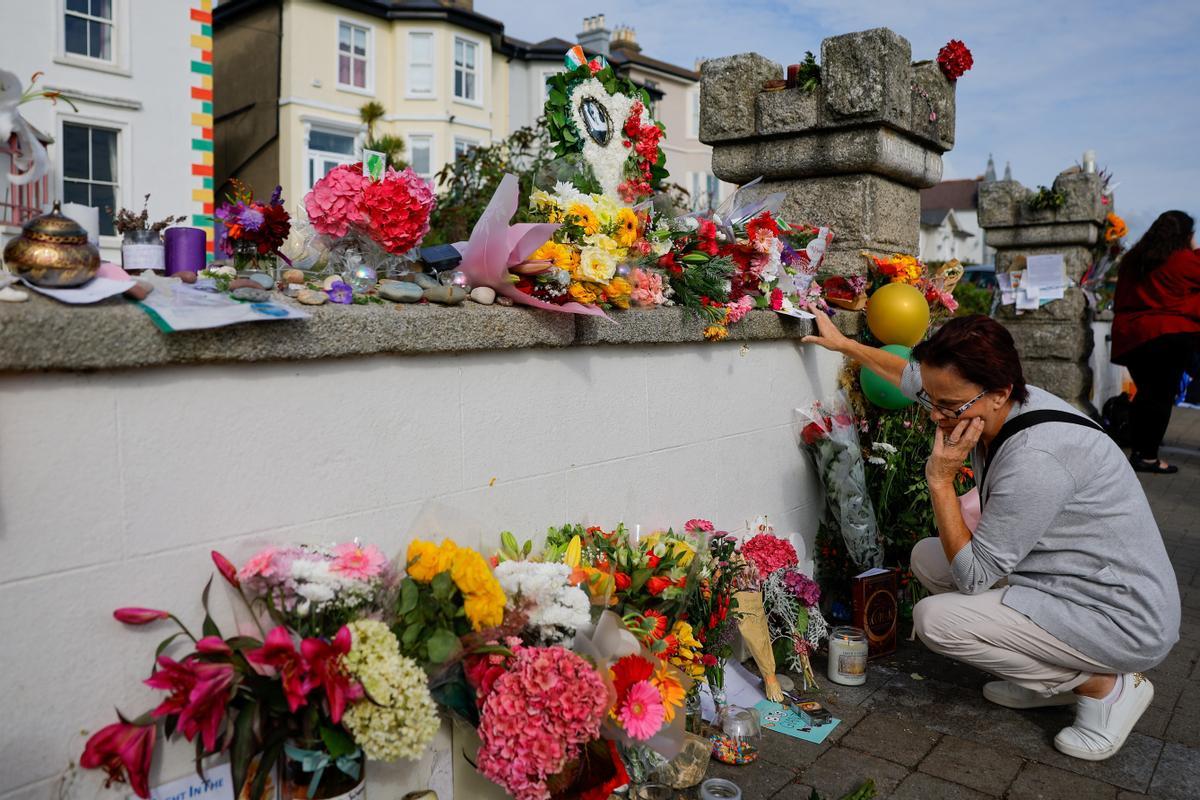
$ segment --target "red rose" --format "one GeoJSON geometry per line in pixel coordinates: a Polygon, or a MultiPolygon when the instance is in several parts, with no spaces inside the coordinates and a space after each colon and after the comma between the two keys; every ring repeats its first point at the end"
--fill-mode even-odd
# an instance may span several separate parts
{"type": "Polygon", "coordinates": [[[826,430],[821,427],[817,422],[812,422],[803,428],[801,435],[802,440],[806,445],[811,446],[820,440],[826,437],[826,430]]]}
{"type": "Polygon", "coordinates": [[[646,583],[646,587],[650,594],[654,596],[659,596],[665,590],[673,585],[671,579],[660,576],[656,576],[649,579],[646,583]]]}
{"type": "Polygon", "coordinates": [[[655,569],[661,561],[660,557],[652,553],[650,553],[647,558],[647,564],[650,569],[655,569]]]}
{"type": "Polygon", "coordinates": [[[717,663],[717,659],[714,655],[710,654],[704,654],[702,657],[702,662],[704,666],[709,667],[715,666],[717,663]]]}
{"type": "Polygon", "coordinates": [[[618,591],[622,591],[628,589],[631,584],[631,579],[628,574],[621,572],[616,572],[614,576],[615,584],[618,591]]]}

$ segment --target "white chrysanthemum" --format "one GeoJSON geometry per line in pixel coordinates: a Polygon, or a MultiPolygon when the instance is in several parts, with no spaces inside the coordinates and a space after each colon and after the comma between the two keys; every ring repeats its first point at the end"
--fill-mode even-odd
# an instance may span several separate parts
{"type": "Polygon", "coordinates": [[[348,672],[363,686],[367,696],[350,705],[343,716],[342,722],[369,759],[389,761],[400,758],[419,759],[441,725],[429,690],[426,674],[413,659],[400,655],[398,640],[384,623],[372,620],[359,620],[349,624],[353,646],[345,661],[348,672]]]}
{"type": "Polygon", "coordinates": [[[618,187],[624,180],[624,165],[631,151],[623,145],[622,129],[633,108],[635,99],[622,94],[610,95],[598,80],[592,78],[581,82],[572,87],[569,102],[571,118],[583,144],[583,157],[591,167],[604,195],[616,196],[618,187]],[[610,135],[605,145],[598,144],[587,132],[588,128],[582,114],[581,107],[585,98],[592,98],[603,106],[608,115],[610,126],[610,135]]]}
{"type": "Polygon", "coordinates": [[[563,181],[558,181],[555,185],[553,193],[556,199],[557,205],[563,209],[575,203],[583,203],[587,204],[590,200],[589,196],[582,193],[571,183],[563,181]]]}
{"type": "Polygon", "coordinates": [[[506,561],[496,567],[494,574],[504,590],[510,608],[523,607],[529,616],[529,625],[538,630],[543,640],[560,639],[564,631],[572,632],[590,622],[590,603],[587,595],[580,587],[569,584],[571,568],[564,564],[556,563],[506,561]]]}

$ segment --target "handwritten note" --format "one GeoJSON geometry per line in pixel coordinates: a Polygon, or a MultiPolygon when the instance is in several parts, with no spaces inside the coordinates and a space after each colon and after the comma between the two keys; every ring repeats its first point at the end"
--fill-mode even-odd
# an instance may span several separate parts
{"type": "Polygon", "coordinates": [[[201,780],[194,771],[182,778],[151,788],[150,800],[234,800],[231,770],[229,763],[209,767],[205,771],[205,780],[201,780]]]}

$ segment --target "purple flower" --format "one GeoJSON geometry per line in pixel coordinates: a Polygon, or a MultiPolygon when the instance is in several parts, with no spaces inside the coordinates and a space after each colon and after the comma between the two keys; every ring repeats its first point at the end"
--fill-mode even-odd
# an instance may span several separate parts
{"type": "Polygon", "coordinates": [[[262,212],[258,210],[253,206],[242,206],[239,210],[235,221],[242,226],[245,230],[256,231],[260,228],[264,221],[264,216],[262,212]]]}
{"type": "Polygon", "coordinates": [[[790,570],[782,577],[786,589],[806,607],[816,605],[820,598],[820,587],[816,582],[797,570],[790,570]]]}
{"type": "Polygon", "coordinates": [[[342,304],[353,304],[353,291],[351,287],[341,280],[335,282],[325,291],[331,302],[342,304]]]}
{"type": "Polygon", "coordinates": [[[282,205],[281,197],[282,193],[282,189],[281,185],[277,185],[274,190],[271,196],[270,203],[272,205],[282,205]]]}

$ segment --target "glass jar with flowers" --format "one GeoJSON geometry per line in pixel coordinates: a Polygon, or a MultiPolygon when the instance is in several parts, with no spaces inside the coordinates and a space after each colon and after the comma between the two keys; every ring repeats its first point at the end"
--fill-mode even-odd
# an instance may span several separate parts
{"type": "Polygon", "coordinates": [[[263,272],[274,276],[280,256],[279,249],[287,239],[291,230],[290,216],[283,205],[280,186],[276,187],[269,201],[255,201],[250,188],[236,179],[232,181],[233,190],[213,215],[225,228],[225,252],[233,258],[233,265],[240,273],[263,272]]]}
{"type": "Polygon", "coordinates": [[[148,216],[148,202],[151,194],[145,194],[143,209],[138,213],[123,208],[116,211],[113,216],[115,229],[123,238],[121,247],[122,265],[125,270],[163,270],[165,266],[165,250],[161,234],[168,226],[186,221],[186,216],[168,217],[162,220],[151,223],[148,216]]]}

